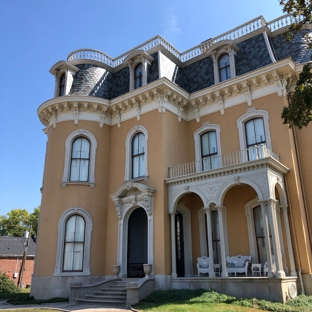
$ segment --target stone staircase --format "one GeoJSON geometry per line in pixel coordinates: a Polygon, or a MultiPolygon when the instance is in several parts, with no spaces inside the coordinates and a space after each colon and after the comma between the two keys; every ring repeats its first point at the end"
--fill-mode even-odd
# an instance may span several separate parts
{"type": "Polygon", "coordinates": [[[131,278],[132,279],[125,279],[113,282],[101,289],[93,292],[93,294],[88,294],[83,298],[76,298],[76,301],[82,303],[93,303],[102,304],[107,306],[111,306],[126,307],[127,292],[126,287],[129,282],[130,281],[135,283],[135,279],[131,278]]]}

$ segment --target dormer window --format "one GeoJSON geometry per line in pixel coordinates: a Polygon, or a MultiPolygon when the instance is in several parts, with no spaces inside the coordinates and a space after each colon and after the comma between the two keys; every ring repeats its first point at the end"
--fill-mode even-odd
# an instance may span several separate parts
{"type": "Polygon", "coordinates": [[[221,55],[221,56],[218,61],[219,71],[219,78],[220,82],[224,81],[231,78],[230,63],[229,54],[226,53],[226,54],[221,55]]]}
{"type": "Polygon", "coordinates": [[[141,50],[136,50],[132,52],[125,58],[124,63],[129,65],[129,70],[130,74],[129,85],[129,91],[132,91],[147,84],[147,71],[148,65],[151,65],[151,63],[154,59],[154,58],[150,56],[148,52],[141,50]]]}
{"type": "Polygon", "coordinates": [[[239,49],[235,43],[231,40],[222,40],[211,47],[206,53],[211,56],[213,60],[214,76],[215,84],[225,81],[236,76],[235,56],[239,49]]]}
{"type": "Polygon", "coordinates": [[[138,64],[135,68],[135,76],[134,81],[135,79],[134,87],[135,89],[141,87],[142,85],[142,63],[138,64]]]}
{"type": "Polygon", "coordinates": [[[59,90],[58,95],[61,96],[65,95],[65,73],[63,73],[60,78],[59,81],[59,90]]]}
{"type": "Polygon", "coordinates": [[[55,97],[67,95],[69,92],[71,88],[73,80],[74,75],[79,71],[79,68],[65,61],[59,61],[50,69],[50,73],[54,75],[55,77],[55,90],[54,95],[55,97]]]}

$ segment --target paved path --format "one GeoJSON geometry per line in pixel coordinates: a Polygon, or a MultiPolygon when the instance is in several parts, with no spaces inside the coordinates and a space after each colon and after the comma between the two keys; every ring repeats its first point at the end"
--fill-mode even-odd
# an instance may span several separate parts
{"type": "MultiPolygon", "coordinates": [[[[13,305],[7,304],[5,300],[0,300],[0,310],[11,309],[39,308],[40,309],[45,308],[49,309],[53,309],[63,311],[70,311],[93,312],[121,312],[130,311],[132,310],[130,309],[124,308],[120,308],[106,307],[100,304],[82,304],[63,302],[57,303],[41,304],[13,305]]],[[[135,311],[134,308],[132,311],[135,311]]]]}

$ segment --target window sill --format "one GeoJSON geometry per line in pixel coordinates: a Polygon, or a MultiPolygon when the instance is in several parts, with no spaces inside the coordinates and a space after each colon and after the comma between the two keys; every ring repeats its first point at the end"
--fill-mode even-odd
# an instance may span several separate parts
{"type": "Polygon", "coordinates": [[[68,185],[83,185],[90,186],[90,188],[94,188],[95,184],[95,182],[87,182],[71,181],[62,181],[62,187],[66,187],[68,185]]]}
{"type": "Polygon", "coordinates": [[[131,182],[144,181],[148,181],[148,176],[142,176],[140,177],[139,177],[131,179],[124,180],[124,182],[128,182],[133,181],[131,182]]]}

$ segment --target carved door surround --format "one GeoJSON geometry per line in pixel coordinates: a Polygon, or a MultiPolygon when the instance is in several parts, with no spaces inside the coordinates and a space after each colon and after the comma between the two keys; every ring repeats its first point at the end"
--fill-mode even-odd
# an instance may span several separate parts
{"type": "Polygon", "coordinates": [[[111,197],[114,202],[118,219],[118,238],[117,261],[117,265],[120,265],[120,272],[122,277],[127,277],[127,259],[128,227],[128,222],[131,212],[140,207],[144,209],[147,215],[147,230],[148,236],[147,240],[148,246],[148,256],[147,254],[148,264],[152,265],[151,277],[154,275],[154,240],[153,223],[154,195],[155,189],[150,188],[146,185],[129,181],[120,186],[116,192],[111,197]]]}

